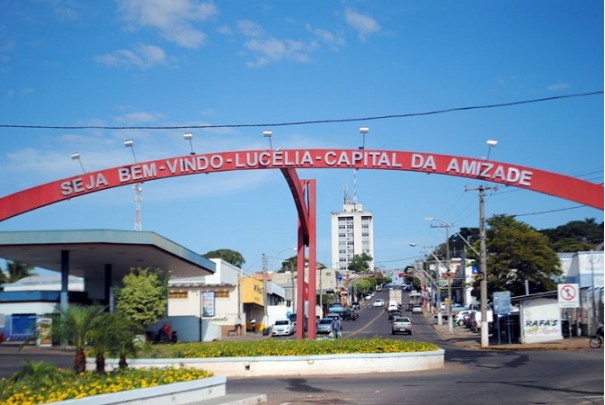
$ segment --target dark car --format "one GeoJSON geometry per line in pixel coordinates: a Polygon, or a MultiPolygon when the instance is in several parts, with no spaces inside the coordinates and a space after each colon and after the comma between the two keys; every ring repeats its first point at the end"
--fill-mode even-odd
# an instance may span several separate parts
{"type": "Polygon", "coordinates": [[[342,320],[356,320],[359,316],[359,314],[353,310],[352,309],[348,309],[341,313],[342,317],[342,320]]]}
{"type": "Polygon", "coordinates": [[[400,316],[401,314],[399,310],[389,310],[388,313],[389,320],[393,320],[396,317],[400,316]]]}

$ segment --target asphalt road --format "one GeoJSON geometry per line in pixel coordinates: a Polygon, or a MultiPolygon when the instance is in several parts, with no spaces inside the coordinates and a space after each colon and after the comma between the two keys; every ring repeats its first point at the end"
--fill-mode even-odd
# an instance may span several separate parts
{"type": "MultiPolygon", "coordinates": [[[[603,349],[563,350],[552,351],[478,350],[467,349],[453,345],[440,337],[422,315],[411,314],[414,330],[412,335],[391,335],[388,317],[383,308],[366,307],[362,309],[358,320],[344,322],[343,338],[354,338],[380,336],[398,339],[410,339],[433,342],[445,349],[445,367],[439,370],[404,373],[370,374],[338,377],[229,378],[227,382],[227,393],[267,393],[268,405],[351,404],[435,404],[603,404],[604,378],[604,365],[603,349]]],[[[21,368],[23,359],[49,361],[61,367],[73,367],[73,351],[27,347],[18,352],[18,346],[0,344],[0,377],[8,377],[21,368]]]]}
{"type": "MultiPolygon", "coordinates": [[[[445,349],[445,367],[439,370],[407,373],[365,374],[353,376],[334,377],[246,378],[230,378],[227,383],[227,393],[266,393],[269,405],[286,404],[290,405],[327,404],[377,404],[381,405],[402,404],[547,404],[603,404],[604,379],[603,350],[526,351],[470,350],[453,345],[440,337],[422,314],[410,314],[414,329],[412,335],[391,335],[389,319],[383,308],[370,307],[361,309],[359,320],[343,322],[343,338],[356,338],[380,336],[398,339],[409,339],[432,342],[445,349]]],[[[375,298],[385,298],[387,293],[382,293],[375,298]]]]}

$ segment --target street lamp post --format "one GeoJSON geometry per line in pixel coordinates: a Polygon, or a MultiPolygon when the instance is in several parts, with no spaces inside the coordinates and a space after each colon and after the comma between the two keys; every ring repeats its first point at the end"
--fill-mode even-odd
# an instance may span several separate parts
{"type": "Polygon", "coordinates": [[[445,221],[438,218],[431,217],[427,217],[426,220],[431,221],[438,221],[443,223],[435,227],[442,227],[446,229],[446,263],[445,263],[447,278],[448,304],[448,328],[449,334],[453,334],[452,299],[451,274],[451,259],[449,241],[449,229],[452,225],[445,221]]]}
{"type": "Polygon", "coordinates": [[[189,142],[190,148],[190,155],[195,155],[192,142],[193,134],[191,133],[184,133],[183,135],[183,139],[189,142]]]}
{"type": "Polygon", "coordinates": [[[360,149],[364,150],[365,148],[365,137],[369,132],[369,128],[367,127],[361,127],[360,126],[359,131],[362,136],[362,145],[360,149]]]}
{"type": "Polygon", "coordinates": [[[268,130],[264,131],[263,132],[263,137],[268,138],[269,140],[270,149],[272,150],[273,149],[272,144],[272,131],[268,130]]]}
{"type": "Polygon", "coordinates": [[[71,154],[71,159],[74,160],[78,160],[78,161],[83,172],[84,173],[86,173],[86,171],[83,164],[81,160],[80,153],[76,152],[71,154]]]}

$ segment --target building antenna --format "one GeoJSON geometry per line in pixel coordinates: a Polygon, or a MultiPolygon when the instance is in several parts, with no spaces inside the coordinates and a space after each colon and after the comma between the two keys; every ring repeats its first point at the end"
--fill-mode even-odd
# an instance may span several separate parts
{"type": "Polygon", "coordinates": [[[353,184],[354,188],[353,193],[353,203],[356,208],[357,202],[357,173],[358,169],[354,169],[353,184]]]}

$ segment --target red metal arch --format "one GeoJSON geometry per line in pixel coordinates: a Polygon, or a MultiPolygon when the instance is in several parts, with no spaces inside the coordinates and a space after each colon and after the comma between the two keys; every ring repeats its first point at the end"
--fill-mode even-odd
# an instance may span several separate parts
{"type": "MultiPolygon", "coordinates": [[[[315,237],[315,180],[299,180],[295,168],[346,168],[412,171],[466,177],[527,189],[563,198],[603,210],[603,185],[593,183],[563,175],[511,164],[471,158],[415,152],[375,150],[297,149],[293,150],[265,150],[225,152],[183,156],[116,167],[58,180],[14,193],[0,198],[0,221],[61,201],[111,188],[171,177],[214,172],[261,169],[280,169],[289,186],[298,212],[298,274],[303,275],[305,267],[305,245],[309,250],[309,271],[307,284],[304,277],[298,277],[298,289],[297,316],[299,320],[304,319],[304,301],[307,301],[309,321],[308,328],[308,337],[314,339],[316,334],[315,321],[315,270],[316,266],[315,237]]],[[[297,338],[304,338],[304,328],[297,329],[297,338]]]]}
{"type": "MultiPolygon", "coordinates": [[[[284,173],[291,173],[286,178],[292,191],[301,185],[291,176],[295,169],[330,168],[349,168],[412,171],[472,178],[526,189],[563,198],[603,210],[603,186],[568,176],[512,164],[472,158],[416,152],[376,150],[296,149],[292,150],[260,150],[224,152],[182,156],[121,166],[66,178],[17,192],[0,198],[0,221],[13,217],[38,208],[65,200],[115,187],[171,177],[225,171],[261,169],[280,169],[284,173]]],[[[301,213],[303,200],[300,190],[293,194],[297,208],[301,213]]]]}

